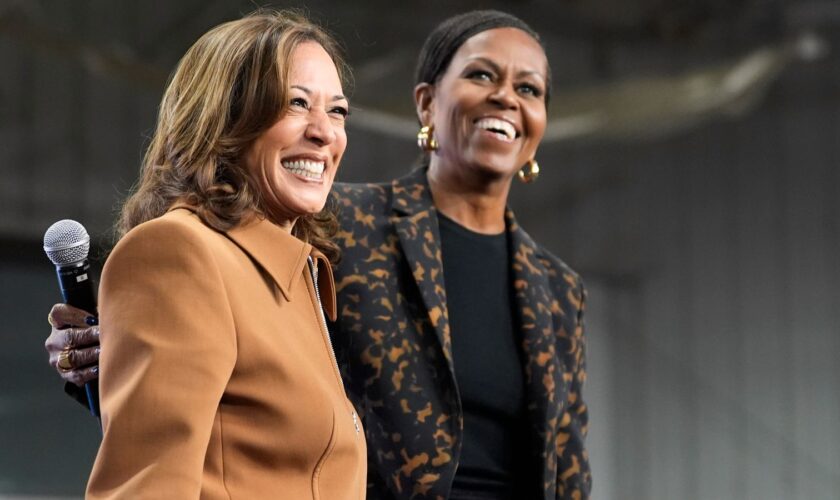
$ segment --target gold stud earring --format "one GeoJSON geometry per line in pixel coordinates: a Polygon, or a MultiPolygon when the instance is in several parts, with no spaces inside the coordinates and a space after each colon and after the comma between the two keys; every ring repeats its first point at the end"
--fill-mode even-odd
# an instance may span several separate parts
{"type": "Polygon", "coordinates": [[[427,126],[423,126],[420,130],[417,135],[417,143],[419,148],[425,152],[430,152],[438,150],[438,145],[437,141],[433,138],[433,131],[434,129],[432,125],[427,126]]]}
{"type": "Polygon", "coordinates": [[[531,183],[535,181],[538,177],[540,172],[540,167],[536,160],[531,159],[519,170],[517,174],[520,181],[524,183],[531,183]]]}

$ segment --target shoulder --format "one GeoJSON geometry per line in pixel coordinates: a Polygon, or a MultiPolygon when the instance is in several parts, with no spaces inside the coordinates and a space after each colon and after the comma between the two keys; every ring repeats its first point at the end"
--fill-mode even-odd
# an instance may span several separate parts
{"type": "Polygon", "coordinates": [[[555,299],[566,305],[567,310],[575,312],[574,316],[580,324],[585,305],[587,293],[581,276],[562,260],[540,245],[536,253],[538,258],[547,271],[549,282],[555,299]]]}
{"type": "Polygon", "coordinates": [[[351,239],[346,241],[344,237],[351,235],[363,235],[377,233],[388,227],[391,211],[393,190],[391,184],[385,183],[352,184],[341,183],[335,186],[333,192],[333,199],[337,212],[340,229],[338,237],[338,243],[345,248],[353,246],[351,239]]]}
{"type": "Polygon", "coordinates": [[[583,286],[583,281],[580,275],[564,261],[545,248],[539,245],[536,252],[537,257],[543,265],[548,269],[550,277],[554,279],[560,279],[566,284],[577,288],[583,286]]]}
{"type": "Polygon", "coordinates": [[[576,323],[568,325],[568,331],[576,330],[581,324],[587,294],[581,276],[564,261],[543,246],[536,243],[521,227],[516,227],[514,239],[518,244],[514,251],[514,269],[519,269],[520,276],[524,276],[526,280],[542,283],[547,296],[543,296],[552,314],[560,314],[562,322],[565,318],[576,323]]]}
{"type": "Polygon", "coordinates": [[[334,200],[341,206],[357,205],[370,206],[387,206],[391,196],[392,190],[392,183],[336,183],[333,188],[332,195],[334,200]]]}
{"type": "Polygon", "coordinates": [[[188,210],[184,209],[176,209],[156,218],[141,224],[133,228],[123,236],[113,249],[106,264],[116,260],[136,258],[143,256],[161,259],[165,257],[187,260],[197,260],[209,255],[211,248],[216,245],[222,235],[202,223],[198,217],[188,210]]]}
{"type": "MultiPolygon", "coordinates": [[[[133,228],[121,239],[119,243],[150,239],[171,237],[204,240],[217,238],[221,234],[205,225],[197,215],[187,209],[179,208],[168,212],[161,216],[143,223],[133,228]]],[[[163,240],[159,243],[163,243],[167,240],[163,240]]]]}
{"type": "Polygon", "coordinates": [[[513,257],[518,260],[534,260],[533,264],[538,264],[548,272],[549,277],[561,277],[570,284],[578,286],[581,282],[581,276],[575,271],[564,261],[532,238],[518,222],[513,222],[513,216],[510,211],[507,216],[511,227],[513,241],[518,244],[514,251],[518,254],[513,257]]]}

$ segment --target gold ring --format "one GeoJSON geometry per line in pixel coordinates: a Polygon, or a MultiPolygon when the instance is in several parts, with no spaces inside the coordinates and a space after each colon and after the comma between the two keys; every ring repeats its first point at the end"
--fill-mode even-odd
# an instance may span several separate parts
{"type": "Polygon", "coordinates": [[[72,370],[73,366],[70,362],[70,347],[61,350],[58,355],[57,366],[61,371],[66,372],[72,370]]]}
{"type": "Polygon", "coordinates": [[[53,324],[52,312],[51,310],[48,314],[48,322],[52,328],[53,324]]]}

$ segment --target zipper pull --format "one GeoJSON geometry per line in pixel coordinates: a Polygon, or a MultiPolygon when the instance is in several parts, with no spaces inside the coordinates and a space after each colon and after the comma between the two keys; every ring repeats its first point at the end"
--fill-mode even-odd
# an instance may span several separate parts
{"type": "Polygon", "coordinates": [[[355,429],[356,433],[359,434],[360,432],[360,428],[357,415],[355,411],[350,412],[352,413],[353,422],[355,429]]]}

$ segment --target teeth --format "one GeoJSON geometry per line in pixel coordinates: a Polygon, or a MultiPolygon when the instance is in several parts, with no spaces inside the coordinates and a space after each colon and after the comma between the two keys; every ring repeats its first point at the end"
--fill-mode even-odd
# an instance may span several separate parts
{"type": "Polygon", "coordinates": [[[492,118],[482,118],[476,122],[476,126],[483,129],[503,134],[510,140],[514,138],[516,134],[515,128],[508,122],[503,120],[492,118]]]}
{"type": "Polygon", "coordinates": [[[283,161],[282,166],[293,173],[304,176],[309,178],[318,179],[322,176],[325,166],[324,162],[313,161],[309,160],[296,160],[292,161],[283,161]]]}

